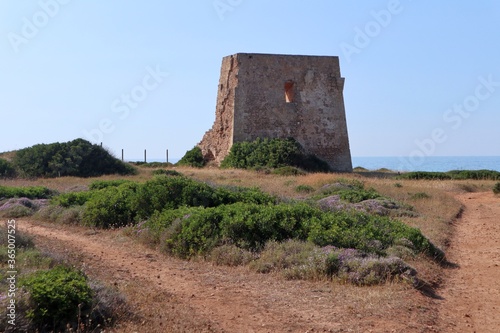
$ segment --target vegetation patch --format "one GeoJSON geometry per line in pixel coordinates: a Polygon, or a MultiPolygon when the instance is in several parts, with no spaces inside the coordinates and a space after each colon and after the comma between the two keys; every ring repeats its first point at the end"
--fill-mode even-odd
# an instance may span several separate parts
{"type": "Polygon", "coordinates": [[[153,175],[158,175],[175,176],[183,176],[183,174],[175,170],[163,169],[157,169],[152,172],[153,175]]]}
{"type": "Polygon", "coordinates": [[[12,178],[16,177],[16,171],[14,166],[10,161],[0,158],[0,178],[12,178]]]}
{"type": "Polygon", "coordinates": [[[42,327],[48,324],[56,322],[58,323],[71,321],[77,318],[79,310],[88,310],[92,299],[92,292],[85,277],[79,272],[64,266],[58,266],[54,268],[46,271],[38,271],[25,277],[20,280],[20,286],[26,288],[29,293],[31,298],[36,306],[27,314],[38,326],[42,327]]]}
{"type": "Polygon", "coordinates": [[[0,216],[11,218],[17,218],[26,216],[30,216],[39,209],[44,206],[48,203],[46,199],[37,199],[33,200],[26,198],[14,198],[3,201],[0,201],[0,216]]]}
{"type": "Polygon", "coordinates": [[[295,187],[295,191],[299,193],[309,193],[314,192],[314,188],[312,186],[306,185],[299,185],[295,187]]]}
{"type": "Polygon", "coordinates": [[[20,176],[33,178],[42,177],[60,177],[65,176],[88,177],[99,176],[107,174],[119,174],[126,175],[135,174],[136,170],[130,165],[122,162],[114,157],[102,147],[91,143],[82,139],[78,139],[64,143],[40,144],[17,151],[13,159],[13,163],[20,176]]]}
{"type": "Polygon", "coordinates": [[[342,200],[351,203],[358,203],[365,200],[382,198],[382,196],[373,189],[365,189],[363,183],[359,181],[346,181],[340,180],[338,183],[328,184],[322,187],[319,192],[319,195],[315,196],[315,199],[319,199],[334,195],[336,195],[342,200]]]}
{"type": "Polygon", "coordinates": [[[206,255],[216,247],[225,244],[231,244],[248,251],[260,251],[268,241],[284,241],[288,239],[307,240],[319,246],[332,245],[341,248],[355,248],[363,251],[382,254],[399,239],[407,239],[417,252],[427,254],[438,259],[443,259],[444,254],[422,235],[418,229],[412,228],[394,219],[366,214],[353,211],[325,212],[304,203],[268,205],[249,204],[243,202],[209,208],[200,207],[172,209],[157,213],[139,227],[150,234],[152,239],[168,252],[183,257],[198,255],[206,255]]]}
{"type": "Polygon", "coordinates": [[[187,166],[200,168],[204,166],[205,166],[206,162],[203,157],[201,149],[201,148],[197,147],[197,146],[192,149],[186,152],[186,153],[177,163],[177,165],[183,166],[187,166]]]}
{"type": "Polygon", "coordinates": [[[0,199],[13,198],[20,198],[24,197],[30,199],[48,199],[53,196],[56,192],[45,187],[40,186],[24,187],[15,187],[1,186],[0,184],[0,199]]]}
{"type": "Polygon", "coordinates": [[[335,278],[358,285],[367,285],[382,284],[395,279],[406,279],[416,284],[416,271],[401,259],[396,257],[383,257],[372,254],[368,254],[355,249],[344,249],[331,246],[320,247],[309,242],[294,240],[289,240],[285,242],[268,242],[257,260],[251,262],[250,267],[260,273],[267,273],[276,272],[288,279],[315,280],[329,278],[335,278]]]}
{"type": "MultiPolygon", "coordinates": [[[[18,282],[18,287],[16,291],[16,331],[29,332],[96,332],[111,326],[117,317],[130,314],[125,298],[120,294],[96,281],[90,280],[80,272],[51,257],[49,253],[42,253],[35,248],[31,238],[18,230],[16,234],[16,266],[18,282]]],[[[5,226],[0,226],[0,257],[1,261],[0,270],[0,317],[7,318],[7,306],[10,298],[6,297],[9,287],[6,282],[8,252],[7,231],[5,226]]],[[[0,331],[7,332],[11,329],[6,320],[1,320],[0,325],[0,331]]]]}
{"type": "Polygon", "coordinates": [[[285,167],[294,167],[312,172],[329,172],[329,167],[327,163],[312,155],[307,155],[299,143],[292,138],[284,139],[277,139],[259,138],[251,142],[240,142],[234,143],[228,155],[221,163],[221,167],[226,168],[239,168],[243,169],[266,168],[271,168],[275,169],[285,167]]]}
{"type": "Polygon", "coordinates": [[[173,164],[169,162],[151,162],[137,161],[135,162],[131,162],[132,164],[143,167],[148,168],[164,168],[171,167],[175,164],[173,164]]]}
{"type": "Polygon", "coordinates": [[[498,184],[497,182],[494,186],[493,191],[495,194],[500,194],[500,182],[498,184]]]}
{"type": "Polygon", "coordinates": [[[454,170],[446,172],[425,172],[421,171],[405,173],[397,177],[400,179],[425,180],[500,180],[500,172],[491,170],[454,170]]]}

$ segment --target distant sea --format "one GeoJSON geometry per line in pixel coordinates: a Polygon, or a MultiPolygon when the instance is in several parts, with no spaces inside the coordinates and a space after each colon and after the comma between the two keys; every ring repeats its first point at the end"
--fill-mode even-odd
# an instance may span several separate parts
{"type": "Polygon", "coordinates": [[[456,157],[448,156],[430,156],[428,157],[421,157],[412,159],[408,157],[352,157],[352,161],[353,167],[362,167],[372,171],[384,168],[396,171],[431,171],[444,172],[452,170],[479,170],[483,169],[500,171],[500,156],[460,156],[456,157]]]}
{"type": "MultiPolygon", "coordinates": [[[[431,156],[429,157],[412,159],[407,157],[352,157],[352,163],[353,167],[362,167],[372,171],[384,168],[395,171],[437,171],[444,172],[452,170],[479,170],[483,169],[500,171],[500,156],[481,156],[477,157],[463,156],[456,157],[442,156],[431,156]]],[[[165,162],[165,159],[154,159],[148,159],[148,162],[165,162]]],[[[173,158],[168,161],[175,163],[180,159],[173,158]]],[[[142,161],[139,157],[138,159],[131,159],[131,161],[142,161]]]]}

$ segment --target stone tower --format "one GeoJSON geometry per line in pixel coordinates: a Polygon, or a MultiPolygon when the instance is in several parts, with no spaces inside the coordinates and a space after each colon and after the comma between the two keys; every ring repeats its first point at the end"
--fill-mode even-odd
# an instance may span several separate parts
{"type": "Polygon", "coordinates": [[[254,54],[240,53],[223,58],[217,98],[216,117],[213,127],[207,131],[199,145],[205,159],[215,161],[218,165],[229,152],[233,142],[252,141],[258,138],[293,138],[300,143],[307,153],[312,154],[328,163],[332,171],[343,172],[352,172],[352,166],[343,96],[344,79],[340,76],[339,57],[254,54]]]}

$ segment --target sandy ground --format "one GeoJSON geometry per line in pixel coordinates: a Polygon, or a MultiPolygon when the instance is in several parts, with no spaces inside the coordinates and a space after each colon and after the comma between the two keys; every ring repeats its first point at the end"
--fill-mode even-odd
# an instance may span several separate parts
{"type": "Polygon", "coordinates": [[[500,325],[500,270],[499,235],[500,199],[488,193],[473,193],[458,196],[465,206],[463,217],[456,222],[456,234],[449,250],[449,258],[458,268],[447,270],[444,288],[437,293],[442,299],[433,299],[404,284],[365,288],[334,284],[327,282],[288,281],[276,276],[253,273],[246,268],[217,267],[205,262],[188,262],[164,256],[153,250],[132,241],[117,231],[94,232],[81,228],[70,228],[19,219],[18,228],[35,236],[36,245],[44,250],[63,254],[89,275],[115,287],[126,295],[136,314],[134,318],[123,318],[115,329],[116,332],[476,332],[498,332],[500,325]]]}

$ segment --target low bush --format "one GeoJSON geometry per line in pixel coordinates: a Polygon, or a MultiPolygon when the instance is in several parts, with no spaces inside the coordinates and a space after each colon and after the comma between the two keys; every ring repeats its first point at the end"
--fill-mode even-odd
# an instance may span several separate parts
{"type": "Polygon", "coordinates": [[[39,271],[25,277],[20,280],[20,286],[26,288],[30,294],[30,297],[36,305],[28,314],[40,328],[47,327],[51,327],[57,330],[60,327],[55,327],[54,323],[64,324],[77,321],[77,317],[80,311],[84,310],[89,308],[92,300],[92,291],[88,284],[84,274],[64,266],[58,266],[47,271],[39,271]]]}
{"type": "Polygon", "coordinates": [[[453,170],[446,172],[425,172],[421,171],[405,173],[397,177],[400,179],[429,180],[468,180],[466,179],[475,180],[500,180],[500,172],[491,170],[453,170]]]}
{"type": "Polygon", "coordinates": [[[103,189],[109,187],[117,187],[123,184],[127,183],[131,183],[133,181],[122,179],[119,179],[115,180],[101,180],[93,181],[89,186],[89,190],[98,190],[103,189]]]}
{"type": "Polygon", "coordinates": [[[70,192],[61,194],[52,198],[51,203],[55,205],[59,205],[62,207],[80,206],[85,204],[92,196],[95,193],[91,191],[83,191],[81,192],[70,192]]]}
{"type": "Polygon", "coordinates": [[[306,185],[299,185],[295,187],[295,191],[299,193],[309,193],[314,192],[314,188],[312,186],[306,185]]]}
{"type": "Polygon", "coordinates": [[[125,226],[133,222],[136,216],[136,212],[135,208],[137,199],[136,193],[139,187],[137,183],[125,183],[117,187],[107,187],[100,190],[94,191],[91,197],[87,202],[83,216],[83,223],[88,226],[92,226],[102,228],[120,227],[125,226]]]}
{"type": "Polygon", "coordinates": [[[21,176],[28,177],[58,177],[65,176],[88,177],[99,176],[107,174],[119,174],[126,175],[135,174],[136,170],[132,166],[117,159],[102,147],[91,143],[82,139],[77,139],[72,141],[63,143],[41,144],[19,150],[14,156],[13,163],[21,176]]]}
{"type": "Polygon", "coordinates": [[[334,195],[338,195],[341,199],[350,203],[358,203],[365,200],[374,199],[384,198],[372,188],[365,189],[363,183],[359,181],[349,181],[339,180],[339,182],[331,184],[326,185],[319,191],[322,193],[314,198],[318,199],[334,195]]]}
{"type": "Polygon", "coordinates": [[[495,194],[500,194],[500,182],[498,184],[497,182],[494,186],[493,191],[495,194]]]}
{"type": "Polygon", "coordinates": [[[187,166],[200,168],[204,166],[205,166],[206,162],[203,157],[201,149],[198,147],[194,147],[194,148],[186,152],[186,153],[177,163],[177,165],[183,166],[187,166]]]}
{"type": "Polygon", "coordinates": [[[355,249],[342,249],[331,246],[319,247],[313,243],[294,240],[290,240],[283,242],[268,242],[257,260],[250,262],[250,268],[261,273],[277,272],[289,279],[302,279],[315,280],[329,278],[335,278],[359,285],[367,285],[382,284],[395,278],[405,279],[413,283],[416,282],[416,271],[401,259],[397,257],[383,257],[363,252],[355,249]]]}
{"type": "MultiPolygon", "coordinates": [[[[29,235],[19,231],[20,230],[16,230],[16,249],[24,249],[33,248],[34,245],[32,237],[29,235]]],[[[1,223],[3,224],[0,224],[0,246],[4,246],[7,247],[8,245],[8,232],[7,227],[5,223],[1,223]]],[[[3,252],[3,251],[0,253],[7,253],[7,251],[3,252]]]]}
{"type": "Polygon", "coordinates": [[[0,216],[4,217],[13,218],[17,218],[26,216],[30,216],[39,209],[47,204],[48,199],[29,199],[24,197],[22,198],[12,198],[4,201],[0,201],[0,216]]]}
{"type": "Polygon", "coordinates": [[[183,177],[178,177],[158,176],[153,179],[148,181],[138,188],[138,192],[134,206],[134,208],[137,212],[139,219],[145,219],[149,217],[156,211],[160,212],[165,209],[175,209],[182,206],[198,206],[209,207],[217,204],[214,194],[214,189],[207,184],[183,177]]]}
{"type": "Polygon", "coordinates": [[[326,267],[327,253],[313,243],[295,240],[288,240],[284,242],[279,242],[271,241],[266,244],[258,259],[254,261],[250,264],[250,268],[260,273],[280,272],[286,279],[318,279],[326,277],[326,267]]]}
{"type": "Polygon", "coordinates": [[[217,265],[236,266],[245,265],[252,261],[255,257],[253,253],[249,251],[240,248],[234,245],[222,245],[213,249],[210,254],[208,258],[209,260],[217,265]]]}
{"type": "Polygon", "coordinates": [[[0,199],[13,198],[19,198],[24,197],[30,199],[47,199],[51,197],[56,194],[56,192],[45,187],[40,186],[24,187],[15,187],[1,186],[0,184],[0,199]]]}
{"type": "Polygon", "coordinates": [[[158,175],[175,176],[183,176],[183,174],[175,170],[173,170],[157,169],[152,172],[153,175],[158,175]]]}
{"type": "Polygon", "coordinates": [[[175,209],[182,206],[195,207],[214,207],[219,205],[240,202],[255,203],[259,204],[270,203],[275,201],[274,197],[264,193],[258,189],[233,187],[222,187],[214,188],[205,183],[197,181],[184,177],[178,177],[158,176],[139,187],[135,208],[139,219],[145,219],[149,217],[156,211],[160,212],[166,209],[175,209]]]}
{"type": "Polygon", "coordinates": [[[291,138],[285,139],[277,139],[259,138],[251,142],[240,142],[234,143],[225,159],[221,162],[221,167],[226,168],[240,168],[244,169],[267,168],[295,167],[314,172],[325,172],[329,171],[329,167],[327,163],[311,155],[305,154],[303,149],[298,142],[291,138]]]}
{"type": "MultiPolygon", "coordinates": [[[[416,284],[416,270],[407,264],[402,259],[395,257],[390,257],[386,258],[373,256],[367,256],[360,254],[339,260],[339,269],[336,276],[341,279],[357,285],[375,285],[382,284],[397,278],[407,280],[413,284],[416,284]]],[[[341,257],[342,253],[338,256],[341,257]]]]}
{"type": "Polygon", "coordinates": [[[211,208],[189,208],[185,207],[156,213],[142,225],[166,251],[182,257],[188,257],[199,254],[206,255],[216,247],[227,243],[249,251],[260,251],[268,241],[281,241],[289,239],[307,240],[321,247],[331,245],[343,248],[355,248],[367,252],[382,254],[399,239],[407,239],[417,252],[424,253],[438,260],[444,259],[444,254],[422,235],[418,229],[412,228],[399,221],[386,217],[377,216],[356,212],[326,212],[303,203],[268,205],[249,204],[240,202],[211,208]]]}

